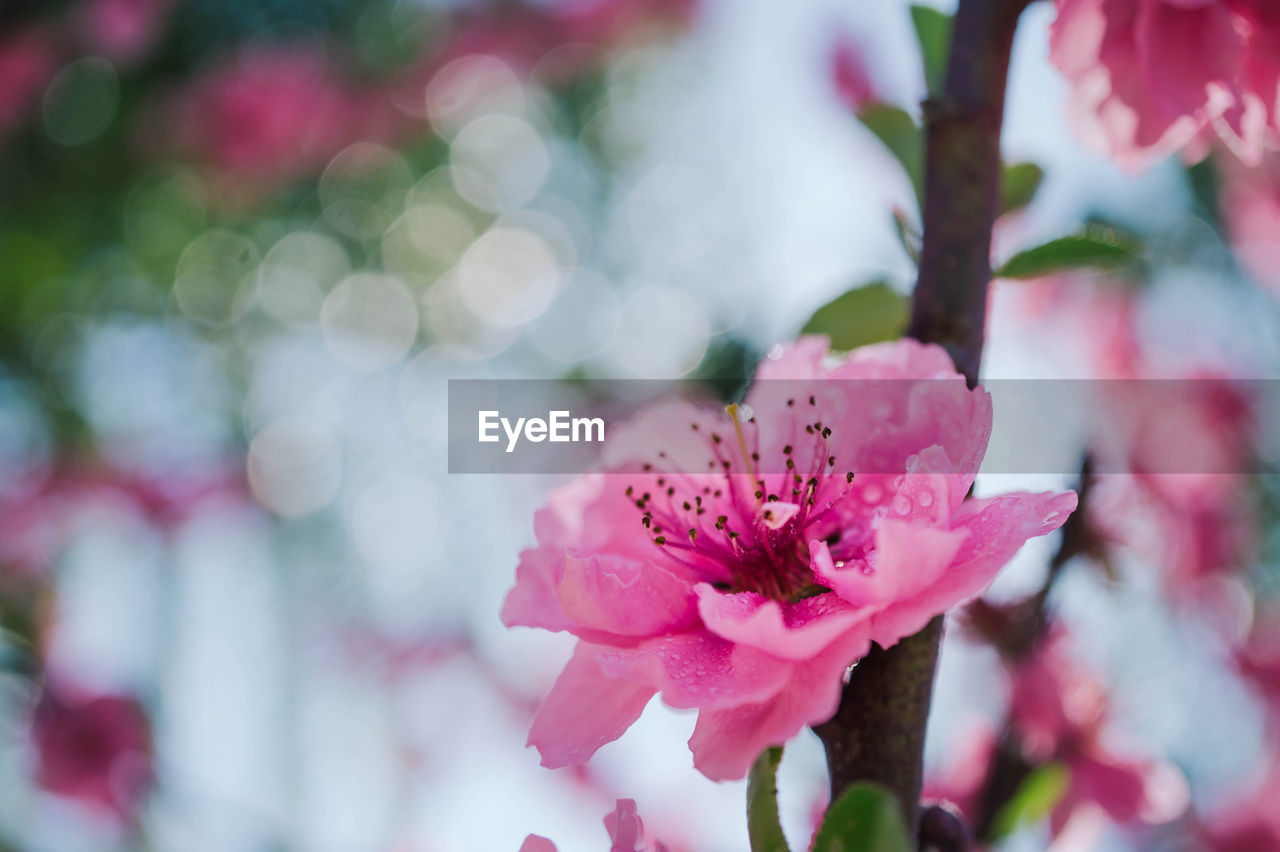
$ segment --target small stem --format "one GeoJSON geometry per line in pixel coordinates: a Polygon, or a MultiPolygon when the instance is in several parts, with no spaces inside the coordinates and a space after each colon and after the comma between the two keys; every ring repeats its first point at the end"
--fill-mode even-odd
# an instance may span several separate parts
{"type": "Polygon", "coordinates": [[[757,759],[749,774],[747,789],[747,815],[749,839],[751,852],[790,852],[781,825],[778,810],[776,772],[782,756],[782,747],[774,747],[765,750],[757,759]]]}
{"type": "MultiPolygon", "coordinates": [[[[940,100],[926,103],[926,177],[922,255],[908,334],[921,341],[942,344],[971,385],[976,384],[982,354],[990,268],[991,233],[999,209],[1001,186],[1000,136],[1009,59],[1017,20],[1030,0],[960,0],[955,18],[946,82],[940,100]]],[[[835,717],[816,729],[827,750],[833,800],[849,785],[860,780],[878,781],[893,791],[914,837],[922,776],[923,746],[943,621],[938,615],[924,630],[886,650],[876,648],[853,669],[835,717]]]]}

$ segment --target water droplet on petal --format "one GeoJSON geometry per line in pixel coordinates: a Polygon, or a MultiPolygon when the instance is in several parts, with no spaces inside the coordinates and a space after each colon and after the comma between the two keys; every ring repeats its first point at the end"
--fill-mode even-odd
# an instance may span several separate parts
{"type": "Polygon", "coordinates": [[[924,490],[918,495],[917,500],[919,505],[926,508],[932,505],[933,501],[933,495],[931,491],[924,490]]]}
{"type": "Polygon", "coordinates": [[[899,494],[894,500],[893,505],[894,511],[900,515],[907,515],[912,509],[912,503],[910,499],[903,494],[899,494]]]}

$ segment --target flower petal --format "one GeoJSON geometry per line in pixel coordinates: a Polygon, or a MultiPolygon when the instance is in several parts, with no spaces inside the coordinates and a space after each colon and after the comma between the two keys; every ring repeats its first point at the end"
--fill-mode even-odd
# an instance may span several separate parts
{"type": "Polygon", "coordinates": [[[573,624],[573,631],[586,630],[627,637],[643,637],[686,629],[697,623],[696,604],[688,584],[651,561],[640,562],[622,557],[606,556],[581,558],[566,554],[561,563],[556,591],[561,610],[573,624]]]}
{"type": "Polygon", "coordinates": [[[772,700],[717,709],[702,709],[689,742],[696,768],[712,780],[731,780],[743,778],[754,761],[765,748],[783,743],[806,726],[819,724],[831,718],[838,706],[843,683],[843,674],[860,652],[861,640],[854,634],[831,645],[819,655],[794,667],[784,688],[772,700]]]}
{"type": "Polygon", "coordinates": [[[616,739],[637,719],[656,691],[651,687],[606,676],[598,665],[601,647],[580,641],[573,654],[533,721],[527,744],[537,747],[542,757],[542,765],[553,768],[584,763],[603,745],[616,739]]]}
{"type": "Polygon", "coordinates": [[[643,825],[637,813],[636,802],[631,799],[618,799],[614,811],[604,817],[604,824],[612,842],[610,852],[636,852],[643,838],[643,825]]]}
{"type": "Polygon", "coordinates": [[[548,839],[541,836],[530,834],[525,839],[518,851],[519,852],[558,852],[556,845],[548,839]]]}
{"type": "Polygon", "coordinates": [[[758,648],[782,659],[800,661],[813,657],[838,638],[861,625],[864,636],[870,612],[859,611],[833,594],[816,595],[794,603],[782,604],[754,593],[724,594],[706,583],[695,587],[699,614],[709,630],[726,639],[758,648]]]}
{"type": "Polygon", "coordinates": [[[869,560],[843,567],[835,567],[824,542],[811,542],[815,574],[845,600],[856,606],[885,606],[913,598],[937,582],[953,562],[970,533],[966,528],[946,529],[935,527],[920,527],[904,521],[883,520],[875,533],[875,548],[869,560]]]}
{"type": "Polygon", "coordinates": [[[676,709],[725,707],[772,698],[786,683],[793,665],[747,645],[737,644],[705,631],[654,638],[631,649],[612,649],[600,655],[600,666],[606,675],[625,679],[661,691],[663,702],[676,709]]]}
{"type": "Polygon", "coordinates": [[[760,362],[755,372],[755,380],[798,380],[822,378],[825,372],[823,362],[829,351],[829,337],[817,335],[808,335],[800,338],[792,344],[780,347],[760,362]]]}
{"type": "Polygon", "coordinates": [[[523,551],[516,571],[516,583],[506,597],[501,613],[503,625],[536,627],[554,631],[567,631],[574,625],[562,610],[556,587],[556,576],[557,566],[563,558],[562,549],[552,546],[544,546],[523,551]]]}
{"type": "Polygon", "coordinates": [[[1028,539],[1054,531],[1063,524],[1078,502],[1075,493],[1033,493],[1018,492],[992,498],[965,501],[953,516],[956,529],[967,528],[968,534],[955,555],[953,563],[929,585],[920,587],[916,594],[887,606],[873,617],[872,639],[885,648],[918,631],[932,618],[980,594],[1028,539]]]}

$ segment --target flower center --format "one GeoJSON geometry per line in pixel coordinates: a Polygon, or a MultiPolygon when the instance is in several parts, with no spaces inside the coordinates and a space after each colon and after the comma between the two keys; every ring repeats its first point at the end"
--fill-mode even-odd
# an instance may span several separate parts
{"type": "MultiPolygon", "coordinates": [[[[761,466],[759,429],[746,429],[740,416],[744,410],[732,405],[726,408],[736,434],[736,458],[719,432],[694,421],[689,426],[705,438],[709,456],[706,473],[674,472],[665,452],[659,454],[660,473],[653,464],[643,464],[644,475],[625,489],[641,514],[640,521],[656,546],[699,579],[729,593],[751,591],[777,600],[794,601],[828,590],[815,582],[810,566],[809,541],[820,538],[833,545],[840,540],[840,505],[849,493],[855,473],[833,473],[837,460],[831,449],[832,429],[820,420],[787,416],[779,426],[791,432],[779,458],[764,459],[767,468],[761,466]]],[[[746,425],[755,427],[755,416],[747,416],[746,425]]],[[[816,413],[816,400],[810,395],[809,406],[816,413]]],[[[788,409],[803,407],[788,399],[788,409]]]]}

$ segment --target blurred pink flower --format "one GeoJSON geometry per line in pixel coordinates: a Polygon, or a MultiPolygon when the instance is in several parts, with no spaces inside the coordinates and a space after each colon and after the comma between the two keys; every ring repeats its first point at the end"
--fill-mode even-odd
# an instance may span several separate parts
{"type": "MultiPolygon", "coordinates": [[[[642,821],[637,814],[635,801],[630,799],[617,799],[615,810],[604,817],[604,823],[611,841],[610,852],[644,852],[643,842],[644,830],[642,821]]],[[[531,834],[525,840],[520,848],[519,852],[557,852],[557,848],[553,842],[543,837],[531,834]]],[[[666,847],[661,843],[655,841],[651,852],[666,852],[666,847]]]]}
{"type": "Polygon", "coordinates": [[[0,42],[0,133],[5,132],[24,121],[60,67],[59,54],[54,40],[43,31],[27,30],[10,36],[0,42]]]}
{"type": "Polygon", "coordinates": [[[128,822],[152,779],[150,730],[145,712],[135,697],[121,695],[84,695],[57,687],[49,682],[36,708],[32,724],[32,740],[35,750],[37,784],[47,790],[128,822]]]}
{"type": "Polygon", "coordinates": [[[831,54],[831,73],[835,89],[842,103],[855,113],[878,99],[876,90],[856,45],[848,37],[842,37],[836,43],[831,54]]]}
{"type": "Polygon", "coordinates": [[[1072,109],[1077,127],[1091,143],[1111,154],[1124,168],[1142,168],[1155,158],[1192,145],[1204,153],[1203,134],[1209,127],[1245,161],[1257,162],[1266,143],[1275,141],[1280,118],[1277,83],[1280,78],[1280,8],[1265,0],[1058,0],[1058,17],[1050,32],[1051,61],[1067,76],[1072,88],[1072,109]]]}
{"type": "Polygon", "coordinates": [[[84,38],[90,48],[108,58],[119,61],[127,61],[139,59],[156,41],[175,0],[89,0],[79,10],[84,38]]]}
{"type": "Polygon", "coordinates": [[[298,49],[274,50],[262,48],[249,51],[199,77],[173,100],[167,123],[176,137],[176,146],[210,162],[229,177],[278,184],[318,170],[346,146],[361,140],[382,140],[393,126],[389,100],[375,93],[358,93],[335,77],[323,53],[298,49]]]}
{"type": "Polygon", "coordinates": [[[1217,364],[1152,345],[1139,334],[1144,291],[1112,282],[1093,282],[1078,276],[1063,276],[1010,292],[1021,310],[1019,333],[1027,333],[1076,371],[1074,377],[1095,380],[1100,406],[1093,410],[1098,427],[1088,438],[1098,474],[1096,494],[1088,509],[1090,528],[1109,543],[1125,545],[1132,552],[1159,565],[1171,591],[1198,593],[1196,581],[1245,564],[1256,548],[1252,503],[1244,472],[1251,467],[1257,414],[1248,383],[1231,382],[1229,376],[1246,371],[1234,364],[1217,364]]]}
{"type": "Polygon", "coordinates": [[[1234,253],[1241,264],[1254,279],[1280,297],[1280,155],[1269,153],[1257,168],[1249,168],[1228,161],[1222,172],[1223,181],[1220,199],[1220,205],[1234,253]]]}
{"type": "Polygon", "coordinates": [[[530,834],[526,837],[518,852],[558,852],[556,845],[550,840],[542,836],[530,834]]]}
{"type": "Polygon", "coordinates": [[[1200,839],[1205,846],[1215,852],[1280,852],[1280,767],[1274,762],[1265,779],[1253,793],[1235,802],[1228,808],[1217,811],[1202,819],[1199,828],[1200,839]]]}
{"type": "Polygon", "coordinates": [[[653,29],[659,31],[686,24],[696,11],[697,0],[577,0],[550,4],[513,3],[495,7],[480,5],[465,7],[453,18],[449,40],[389,83],[390,98],[403,114],[425,120],[423,90],[441,69],[454,60],[480,55],[499,58],[523,75],[535,70],[543,83],[560,84],[600,70],[603,52],[630,41],[642,41],[653,29]]]}
{"type": "Polygon", "coordinates": [[[1009,494],[985,500],[964,500],[991,433],[990,397],[981,389],[969,390],[942,349],[908,340],[865,347],[839,359],[829,358],[825,338],[806,338],[761,365],[746,401],[755,417],[731,425],[722,413],[678,402],[651,408],[626,427],[615,427],[610,447],[622,446],[606,473],[586,475],[556,492],[534,519],[538,546],[524,552],[502,615],[505,623],[569,632],[580,638],[577,649],[533,723],[529,739],[550,768],[580,763],[626,730],[658,691],[669,706],[701,711],[690,743],[696,767],[711,779],[741,778],[761,751],[831,717],[837,707],[843,674],[875,642],[886,648],[921,629],[932,617],[980,593],[1028,538],[1055,530],[1075,507],[1075,493],[1009,494]]]}
{"type": "Polygon", "coordinates": [[[0,492],[0,563],[21,575],[36,576],[49,571],[74,534],[78,519],[101,506],[117,506],[136,513],[158,529],[169,530],[183,523],[204,506],[206,500],[247,501],[247,489],[243,481],[243,468],[238,465],[220,470],[194,472],[175,470],[168,476],[145,475],[96,460],[79,460],[54,467],[33,468],[25,479],[11,479],[6,490],[0,492]]]}
{"type": "MultiPolygon", "coordinates": [[[[1069,772],[1066,789],[1050,813],[1050,828],[1055,838],[1064,833],[1078,814],[1086,824],[1099,809],[1118,824],[1139,820],[1152,825],[1179,817],[1189,803],[1185,778],[1171,764],[1118,757],[1102,740],[1108,722],[1107,697],[1101,682],[1067,656],[1067,634],[1059,629],[1013,670],[1009,718],[1013,744],[1029,769],[1057,763],[1069,772]]],[[[961,739],[959,749],[946,767],[929,775],[924,788],[924,798],[951,802],[972,822],[993,818],[980,812],[989,775],[1001,755],[1001,737],[987,722],[979,723],[961,739]]]]}
{"type": "MultiPolygon", "coordinates": [[[[1105,537],[1128,545],[1137,553],[1154,559],[1161,567],[1169,589],[1197,594],[1197,581],[1245,565],[1256,547],[1252,508],[1245,473],[1252,450],[1253,418],[1251,403],[1233,384],[1207,371],[1201,374],[1187,373],[1175,381],[1121,381],[1107,397],[1111,446],[1122,450],[1124,458],[1107,462],[1112,469],[1128,469],[1132,474],[1098,476],[1097,502],[1089,509],[1092,526],[1105,537]]],[[[1145,370],[1145,379],[1158,377],[1145,370]]]]}
{"type": "Polygon", "coordinates": [[[1058,631],[1014,671],[1010,718],[1021,739],[1024,754],[1034,766],[1051,761],[1063,764],[1070,774],[1067,790],[1052,812],[1050,822],[1054,835],[1061,833],[1074,815],[1088,804],[1097,804],[1116,822],[1123,823],[1138,819],[1148,823],[1166,822],[1180,815],[1189,801],[1185,780],[1170,764],[1117,757],[1103,742],[1103,731],[1108,721],[1108,699],[1102,682],[1068,657],[1066,632],[1058,631]]]}
{"type": "Polygon", "coordinates": [[[1274,603],[1260,604],[1252,615],[1247,636],[1232,652],[1236,669],[1246,680],[1265,703],[1269,712],[1274,719],[1280,719],[1280,607],[1274,603]]]}
{"type": "Polygon", "coordinates": [[[964,815],[971,825],[980,817],[981,798],[984,786],[996,756],[998,736],[993,727],[984,720],[966,729],[955,750],[944,767],[930,772],[925,779],[922,791],[922,799],[927,802],[948,802],[964,815]]]}
{"type": "Polygon", "coordinates": [[[447,59],[474,52],[502,57],[526,69],[535,65],[549,52],[559,47],[573,45],[613,46],[641,33],[646,27],[666,21],[681,24],[691,17],[697,0],[575,0],[550,5],[518,4],[502,9],[498,12],[482,9],[473,14],[464,14],[459,20],[456,33],[446,49],[447,59]]]}

